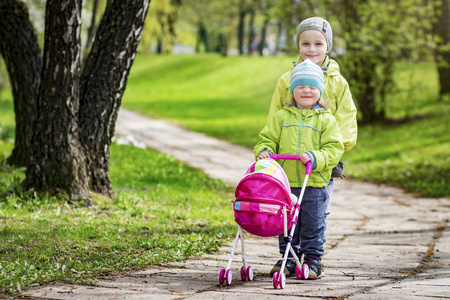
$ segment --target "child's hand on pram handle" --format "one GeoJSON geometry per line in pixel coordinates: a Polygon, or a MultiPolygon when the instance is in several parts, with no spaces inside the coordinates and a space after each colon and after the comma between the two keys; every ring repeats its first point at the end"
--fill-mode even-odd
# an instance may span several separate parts
{"type": "Polygon", "coordinates": [[[260,153],[259,154],[257,158],[258,158],[258,160],[270,158],[271,153],[269,151],[265,150],[264,150],[260,153]]]}
{"type": "Polygon", "coordinates": [[[300,154],[300,159],[303,164],[306,164],[307,162],[311,162],[311,158],[309,154],[305,152],[305,153],[300,154]]]}
{"type": "MultiPolygon", "coordinates": [[[[311,158],[308,153],[303,153],[299,155],[279,154],[270,154],[269,157],[273,159],[290,160],[298,160],[302,161],[302,163],[306,165],[306,174],[309,175],[311,174],[312,168],[311,158]],[[303,162],[302,157],[303,155],[307,156],[306,161],[307,162],[303,162]]],[[[260,155],[262,153],[261,151],[260,155]]]]}

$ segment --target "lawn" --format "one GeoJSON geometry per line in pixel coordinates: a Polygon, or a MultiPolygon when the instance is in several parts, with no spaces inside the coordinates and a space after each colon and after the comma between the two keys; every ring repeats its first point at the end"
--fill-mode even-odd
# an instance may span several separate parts
{"type": "MultiPolygon", "coordinates": [[[[256,144],[259,132],[265,124],[272,93],[280,75],[291,67],[295,57],[222,57],[215,55],[201,56],[137,56],[128,83],[123,102],[123,107],[140,112],[151,117],[167,119],[193,130],[251,148],[256,144]]],[[[432,197],[450,196],[450,162],[448,152],[450,148],[450,131],[448,125],[450,121],[450,102],[438,101],[438,87],[436,67],[431,63],[415,63],[401,62],[396,65],[397,90],[389,96],[385,107],[388,117],[400,121],[368,126],[359,127],[358,144],[354,149],[344,155],[347,177],[362,180],[387,183],[401,187],[409,191],[432,197]]]]}

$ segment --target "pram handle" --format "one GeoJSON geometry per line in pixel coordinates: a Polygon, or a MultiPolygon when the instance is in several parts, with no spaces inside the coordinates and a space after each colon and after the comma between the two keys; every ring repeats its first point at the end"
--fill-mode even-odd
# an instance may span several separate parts
{"type": "MultiPolygon", "coordinates": [[[[270,154],[270,158],[274,159],[291,160],[300,160],[300,155],[281,154],[270,154]]],[[[312,166],[311,162],[307,162],[306,165],[306,175],[310,175],[312,170],[312,166]]]]}

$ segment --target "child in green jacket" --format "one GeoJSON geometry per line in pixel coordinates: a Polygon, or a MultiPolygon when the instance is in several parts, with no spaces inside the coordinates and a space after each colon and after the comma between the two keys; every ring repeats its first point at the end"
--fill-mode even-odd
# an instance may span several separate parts
{"type": "MultiPolygon", "coordinates": [[[[328,208],[330,197],[327,188],[331,179],[332,169],[339,161],[344,151],[344,147],[340,130],[336,121],[330,112],[323,107],[323,103],[320,98],[324,91],[324,77],[321,68],[308,59],[294,67],[290,76],[290,89],[291,99],[290,104],[275,113],[259,135],[259,141],[255,147],[254,152],[257,159],[268,158],[270,154],[299,154],[302,162],[286,160],[282,164],[290,183],[292,193],[299,197],[306,170],[303,165],[310,161],[312,165],[312,169],[302,201],[298,223],[293,235],[292,246],[295,252],[300,254],[300,249],[304,256],[304,262],[310,267],[309,278],[314,279],[320,278],[323,274],[320,262],[324,250],[326,223],[326,212],[328,208]]],[[[295,274],[295,262],[289,252],[286,267],[288,277],[295,274]]],[[[280,238],[280,252],[283,256],[286,249],[283,234],[280,238]]],[[[282,263],[281,259],[270,273],[279,272],[282,263]]]]}

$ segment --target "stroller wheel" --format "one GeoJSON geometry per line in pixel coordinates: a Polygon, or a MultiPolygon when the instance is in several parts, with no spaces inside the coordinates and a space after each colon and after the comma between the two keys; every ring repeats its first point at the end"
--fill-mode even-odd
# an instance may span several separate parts
{"type": "Polygon", "coordinates": [[[232,274],[231,269],[230,269],[226,271],[225,276],[226,283],[227,285],[231,285],[232,279],[232,274]]]}
{"type": "Polygon", "coordinates": [[[246,276],[246,271],[244,266],[242,266],[240,272],[241,277],[242,281],[245,281],[247,279],[246,276]]]}
{"type": "Polygon", "coordinates": [[[279,276],[279,283],[280,289],[284,289],[286,284],[286,277],[285,273],[280,273],[279,276]]]}
{"type": "Polygon", "coordinates": [[[308,279],[309,275],[309,266],[307,264],[303,264],[302,267],[302,274],[303,279],[308,279]]]}
{"type": "Polygon", "coordinates": [[[278,272],[275,272],[273,275],[273,286],[276,290],[278,288],[279,284],[279,276],[278,272]]]}
{"type": "Polygon", "coordinates": [[[219,284],[222,285],[224,284],[225,280],[225,269],[221,269],[219,273],[219,284]]]}
{"type": "Polygon", "coordinates": [[[302,273],[302,269],[297,265],[296,264],[295,272],[297,279],[302,279],[303,274],[302,273]]]}
{"type": "Polygon", "coordinates": [[[249,266],[248,268],[247,266],[246,275],[248,276],[246,276],[248,281],[252,281],[253,279],[253,270],[251,266],[249,266]]]}

